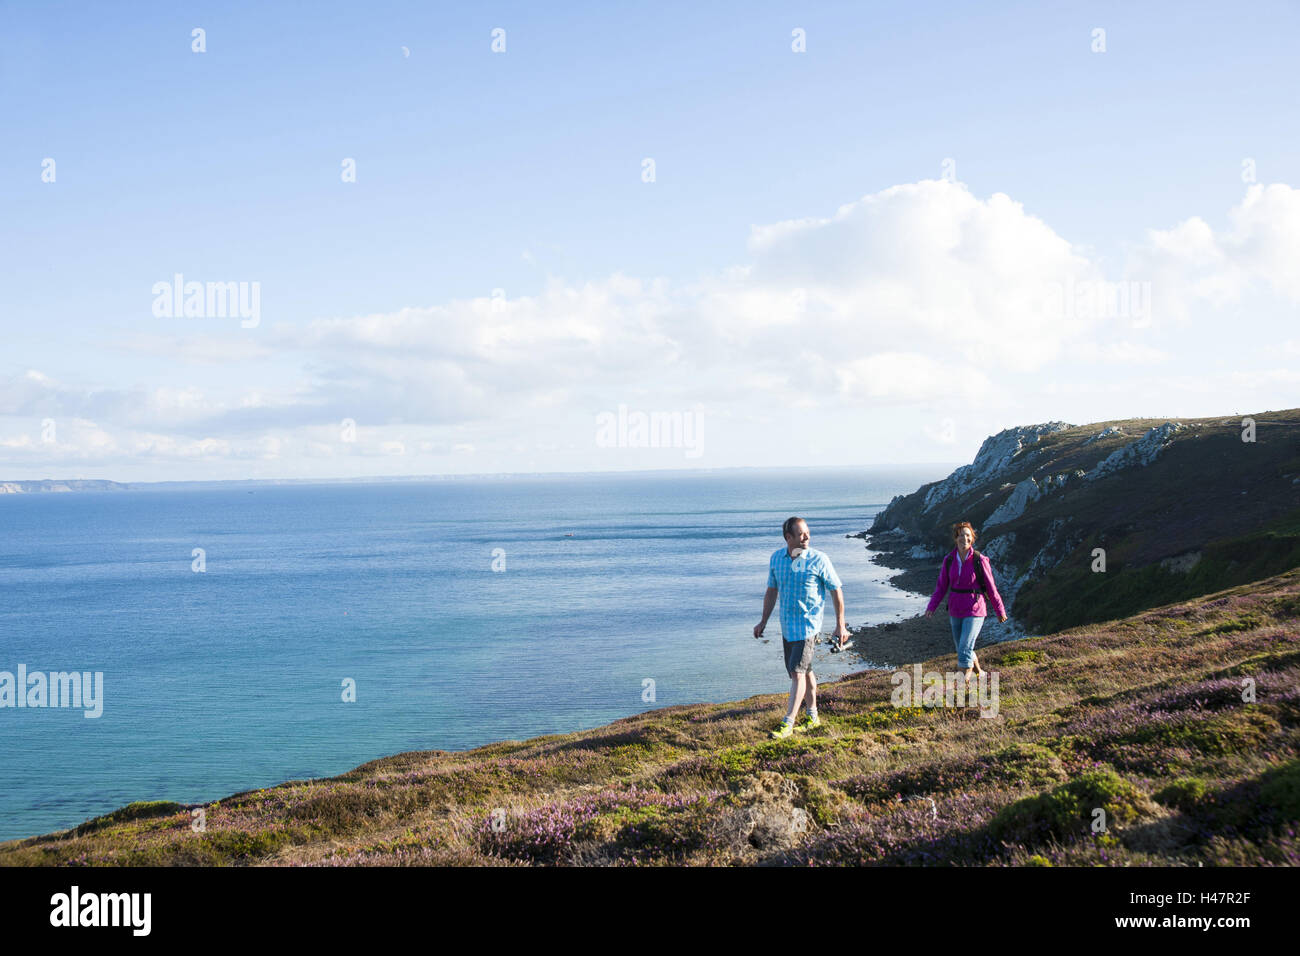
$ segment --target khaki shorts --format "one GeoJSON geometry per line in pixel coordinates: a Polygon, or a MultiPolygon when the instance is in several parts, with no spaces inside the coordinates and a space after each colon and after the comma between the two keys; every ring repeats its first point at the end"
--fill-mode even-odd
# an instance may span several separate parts
{"type": "Polygon", "coordinates": [[[782,641],[784,659],[787,672],[792,678],[796,672],[803,673],[811,672],[814,653],[815,640],[811,640],[792,642],[782,641]]]}

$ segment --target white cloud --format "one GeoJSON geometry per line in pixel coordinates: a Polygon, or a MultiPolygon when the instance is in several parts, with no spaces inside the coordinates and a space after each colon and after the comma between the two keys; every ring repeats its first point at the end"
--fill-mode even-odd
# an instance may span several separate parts
{"type": "Polygon", "coordinates": [[[956,441],[956,428],[954,419],[950,417],[944,417],[936,423],[928,421],[923,424],[923,431],[932,441],[944,445],[953,445],[956,441]]]}
{"type": "Polygon", "coordinates": [[[1218,233],[1201,217],[1192,217],[1167,230],[1149,229],[1146,244],[1134,250],[1126,265],[1126,277],[1152,283],[1153,315],[1159,323],[1184,323],[1202,309],[1220,310],[1254,291],[1270,292],[1293,304],[1300,302],[1300,191],[1284,184],[1250,185],[1242,202],[1228,210],[1228,228],[1218,233]]]}
{"type": "Polygon", "coordinates": [[[1172,357],[1169,352],[1146,345],[1129,341],[1115,342],[1084,342],[1075,347],[1074,354],[1078,357],[1088,360],[1106,363],[1137,364],[1157,364],[1169,361],[1172,357]]]}
{"type": "Polygon", "coordinates": [[[1250,186],[1244,201],[1229,212],[1231,228],[1222,240],[1231,258],[1256,279],[1266,282],[1293,302],[1300,303],[1300,190],[1284,184],[1257,185],[1250,186]]]}
{"type": "Polygon", "coordinates": [[[192,385],[131,386],[124,388],[101,388],[65,384],[37,370],[29,370],[0,381],[0,416],[50,417],[60,422],[70,419],[91,419],[141,429],[164,429],[185,433],[209,431],[213,422],[258,412],[265,418],[292,413],[309,397],[301,389],[286,388],[268,396],[263,390],[231,391],[227,397],[216,397],[192,385]]]}
{"type": "Polygon", "coordinates": [[[104,343],[100,347],[119,348],[124,351],[164,357],[169,360],[198,365],[220,365],[236,362],[245,362],[266,358],[274,353],[262,340],[236,330],[227,335],[203,335],[199,334],[183,336],[137,335],[121,343],[112,342],[104,343]]]}
{"type": "Polygon", "coordinates": [[[888,352],[840,363],[836,371],[840,391],[847,396],[889,402],[964,402],[988,396],[991,387],[987,376],[959,358],[945,363],[924,354],[888,352]]]}
{"type": "Polygon", "coordinates": [[[0,428],[0,448],[7,449],[2,458],[28,463],[39,462],[62,463],[94,460],[119,454],[120,450],[113,435],[93,421],[77,418],[64,418],[59,420],[47,420],[18,423],[10,421],[0,428]],[[47,430],[46,421],[51,425],[47,430]]]}
{"type": "Polygon", "coordinates": [[[797,220],[752,228],[749,243],[754,262],[709,284],[708,318],[716,312],[737,331],[757,325],[766,348],[794,337],[838,358],[861,358],[879,351],[921,352],[946,359],[961,357],[1018,369],[1034,369],[1060,355],[1064,344],[1096,323],[1085,316],[1049,316],[1045,309],[1052,288],[1068,281],[1094,281],[1101,273],[1067,241],[1003,193],[981,201],[962,185],[937,180],[893,187],[841,207],[832,218],[797,220]],[[802,299],[802,308],[791,302],[792,294],[802,299]]]}
{"type": "Polygon", "coordinates": [[[1001,193],[983,201],[958,184],[930,181],[890,188],[841,207],[834,216],[754,227],[748,243],[752,261],[689,284],[616,275],[574,286],[552,277],[537,296],[473,299],[387,314],[317,320],[302,328],[276,328],[276,343],[326,358],[329,382],[319,380],[312,394],[329,407],[354,407],[357,414],[397,421],[450,422],[495,415],[522,394],[540,402],[559,394],[576,403],[584,393],[615,397],[651,386],[660,405],[688,399],[726,399],[778,404],[789,387],[805,407],[848,399],[873,404],[923,399],[924,385],[873,362],[873,356],[895,353],[925,355],[935,363],[986,362],[1015,369],[1033,369],[1061,354],[1065,344],[1098,323],[1087,317],[1047,317],[1043,307],[1052,284],[1097,277],[1096,267],[1020,205],[1001,193]],[[339,398],[349,390],[351,406],[339,398]]]}
{"type": "MultiPolygon", "coordinates": [[[[1010,401],[1028,394],[1086,394],[1088,363],[1142,366],[1186,360],[1185,337],[1137,335],[1128,319],[1099,308],[1061,309],[1061,290],[1105,291],[1112,287],[1100,265],[1004,193],[981,199],[960,184],[927,181],[896,186],[843,205],[831,214],[752,226],[743,262],[689,282],[615,275],[573,283],[551,275],[535,295],[454,300],[429,306],[266,328],[258,339],[215,336],[139,337],[124,346],[134,352],[170,356],[192,367],[145,383],[104,387],[65,383],[35,369],[0,379],[0,461],[119,460],[407,460],[505,456],[522,435],[537,449],[590,445],[586,431],[564,432],[571,422],[589,422],[591,410],[618,406],[682,408],[706,402],[731,437],[760,432],[766,424],[834,413],[851,425],[864,410],[918,406],[917,428],[942,445],[954,441],[949,400],[1023,420],[1037,414],[1010,401]],[[278,370],[224,382],[223,368],[273,357],[278,370]],[[40,443],[31,423],[47,416],[60,424],[60,449],[40,443]],[[358,422],[357,442],[340,441],[339,422],[358,422]]],[[[1155,324],[1198,319],[1264,296],[1300,302],[1300,190],[1252,185],[1218,232],[1198,215],[1148,234],[1127,258],[1121,278],[1150,285],[1155,324]]],[[[973,425],[964,411],[951,413],[964,435],[973,425]]],[[[1282,386],[1289,380],[1268,370],[1260,381],[1282,386]]],[[[1293,339],[1281,351],[1300,351],[1293,339]]]]}

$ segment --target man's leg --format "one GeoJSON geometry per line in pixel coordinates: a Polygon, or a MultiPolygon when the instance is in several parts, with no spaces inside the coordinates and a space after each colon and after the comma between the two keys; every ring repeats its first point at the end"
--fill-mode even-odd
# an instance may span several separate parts
{"type": "Polygon", "coordinates": [[[817,706],[816,692],[817,686],[815,676],[811,670],[807,674],[807,709],[810,711],[817,711],[817,706]]]}
{"type": "Polygon", "coordinates": [[[786,718],[787,722],[793,724],[796,715],[805,693],[805,674],[795,671],[792,675],[792,683],[789,700],[789,707],[786,718]]]}

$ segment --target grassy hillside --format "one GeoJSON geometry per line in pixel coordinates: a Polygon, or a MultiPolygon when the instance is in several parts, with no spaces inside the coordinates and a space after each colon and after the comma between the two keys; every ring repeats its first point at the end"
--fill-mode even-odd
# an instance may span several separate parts
{"type": "Polygon", "coordinates": [[[974,463],[891,503],[872,524],[872,547],[886,552],[885,564],[904,570],[894,583],[926,593],[933,589],[938,556],[951,548],[950,526],[958,520],[970,520],[981,533],[976,546],[989,555],[1013,617],[1027,632],[1040,633],[1116,618],[1300,567],[1300,409],[1255,413],[1255,441],[1243,441],[1243,416],[1220,419],[1136,419],[1071,426],[1060,423],[1011,429],[988,439],[974,463]],[[1105,573],[1093,570],[1095,548],[1105,551],[1105,573]]]}
{"type": "MultiPolygon", "coordinates": [[[[1000,713],[993,719],[952,707],[894,707],[889,672],[858,673],[822,689],[823,727],[777,743],[766,739],[784,699],[771,694],[733,703],[666,708],[579,733],[497,744],[464,753],[412,752],[374,761],[336,778],[292,782],[206,804],[206,832],[193,832],[190,808],[164,803],[134,804],[63,833],[0,844],[1,865],[268,864],[1030,864],[1300,864],[1300,575],[1300,570],[1136,616],[982,650],[982,664],[998,674],[1000,713]],[[1106,829],[1092,832],[1097,809],[1105,812],[1106,829]]],[[[955,657],[930,662],[936,670],[955,670],[955,657]]]]}

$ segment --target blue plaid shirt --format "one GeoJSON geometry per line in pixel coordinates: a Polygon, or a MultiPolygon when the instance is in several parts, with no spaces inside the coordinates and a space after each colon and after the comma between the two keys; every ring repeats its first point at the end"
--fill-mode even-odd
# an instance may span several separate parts
{"type": "Polygon", "coordinates": [[[809,549],[799,559],[791,559],[783,546],[772,554],[769,564],[768,588],[778,588],[778,610],[783,639],[789,643],[812,639],[821,631],[826,589],[839,590],[842,585],[828,557],[817,549],[809,549]]]}

